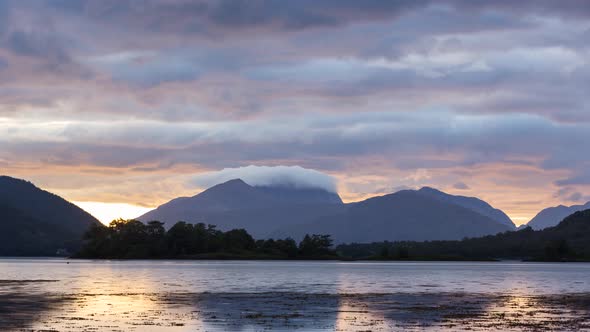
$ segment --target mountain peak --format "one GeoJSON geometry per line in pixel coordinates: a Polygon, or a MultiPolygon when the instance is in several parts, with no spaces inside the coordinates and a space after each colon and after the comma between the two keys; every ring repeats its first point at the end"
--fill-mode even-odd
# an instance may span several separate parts
{"type": "Polygon", "coordinates": [[[216,185],[210,188],[210,189],[214,188],[223,187],[251,187],[251,186],[241,179],[237,178],[236,178],[216,185]]]}
{"type": "Polygon", "coordinates": [[[426,186],[424,186],[417,191],[420,192],[428,192],[441,193],[445,193],[440,190],[432,187],[426,186]]]}
{"type": "Polygon", "coordinates": [[[343,204],[338,194],[320,188],[302,188],[295,186],[279,184],[260,186],[252,186],[240,178],[236,178],[214,186],[192,197],[186,197],[174,199],[137,218],[142,221],[158,220],[164,222],[168,227],[180,220],[191,222],[203,222],[215,224],[222,229],[228,229],[232,227],[244,227],[256,234],[255,224],[268,223],[262,229],[268,232],[278,224],[290,218],[295,220],[297,215],[306,220],[313,216],[322,214],[326,205],[330,209],[343,204]],[[292,213],[288,216],[283,215],[289,210],[303,210],[300,214],[292,213]],[[306,209],[300,209],[303,205],[306,209]]]}
{"type": "Polygon", "coordinates": [[[28,181],[21,179],[15,178],[8,176],[4,175],[0,175],[0,184],[6,185],[7,184],[18,185],[32,187],[36,187],[34,184],[28,181]]]}
{"type": "Polygon", "coordinates": [[[425,186],[415,192],[442,201],[447,202],[467,208],[502,224],[508,226],[514,230],[516,227],[510,218],[502,211],[493,207],[486,202],[478,198],[458,195],[452,195],[431,187],[425,186]]]}
{"type": "Polygon", "coordinates": [[[234,179],[227,181],[221,184],[230,185],[245,185],[249,186],[246,182],[239,178],[235,178],[237,179],[234,179]]]}

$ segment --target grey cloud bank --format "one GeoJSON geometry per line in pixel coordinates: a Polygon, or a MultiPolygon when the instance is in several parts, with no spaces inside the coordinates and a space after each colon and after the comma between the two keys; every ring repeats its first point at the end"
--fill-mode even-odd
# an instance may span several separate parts
{"type": "MultiPolygon", "coordinates": [[[[0,0],[0,165],[7,172],[48,182],[50,169],[76,168],[76,182],[99,173],[109,185],[101,190],[131,195],[131,190],[110,185],[120,179],[144,179],[149,172],[181,182],[195,173],[232,166],[259,179],[248,165],[297,165],[336,175],[345,190],[359,194],[381,192],[378,188],[422,185],[415,174],[428,174],[430,185],[474,194],[487,193],[502,200],[498,191],[520,191],[524,183],[535,188],[536,196],[525,200],[555,204],[590,196],[590,156],[587,144],[590,140],[590,46],[590,5],[588,1],[376,1],[262,1],[124,0],[120,1],[0,0]],[[553,195],[566,187],[569,194],[553,195]]],[[[166,191],[153,185],[154,195],[166,191]]]]}

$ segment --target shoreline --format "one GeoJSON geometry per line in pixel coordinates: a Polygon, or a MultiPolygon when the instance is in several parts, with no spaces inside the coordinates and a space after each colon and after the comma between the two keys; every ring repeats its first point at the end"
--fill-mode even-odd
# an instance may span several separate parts
{"type": "Polygon", "coordinates": [[[210,257],[200,257],[196,258],[190,257],[128,258],[104,258],[82,257],[44,256],[0,256],[0,259],[14,260],[23,259],[59,259],[75,261],[89,260],[90,261],[260,261],[303,262],[368,262],[385,263],[389,262],[393,263],[406,262],[459,262],[489,263],[506,262],[531,263],[590,263],[590,260],[546,260],[524,259],[472,259],[389,259],[367,258],[362,259],[344,258],[282,258],[260,257],[249,257],[225,255],[210,257]]]}

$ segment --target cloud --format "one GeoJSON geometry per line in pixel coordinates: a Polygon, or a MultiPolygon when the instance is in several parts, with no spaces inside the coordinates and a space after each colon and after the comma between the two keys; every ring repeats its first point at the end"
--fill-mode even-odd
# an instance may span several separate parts
{"type": "Polygon", "coordinates": [[[327,191],[337,193],[336,180],[332,177],[324,173],[315,170],[303,168],[299,166],[257,166],[251,165],[249,166],[234,168],[226,168],[220,171],[206,173],[195,176],[193,182],[197,186],[206,188],[235,179],[240,179],[253,186],[291,186],[297,188],[309,188],[322,189],[327,191]]]}
{"type": "Polygon", "coordinates": [[[353,22],[391,18],[412,9],[421,7],[430,2],[426,0],[396,1],[370,0],[365,1],[343,0],[326,0],[322,1],[304,0],[289,2],[278,0],[177,0],[173,1],[159,0],[138,1],[128,0],[109,1],[97,0],[81,0],[72,5],[72,1],[58,0],[46,3],[49,8],[79,15],[102,22],[125,24],[132,28],[150,31],[213,35],[225,32],[239,33],[245,31],[273,30],[278,31],[295,31],[317,27],[331,27],[344,25],[353,22]]]}
{"type": "Polygon", "coordinates": [[[464,183],[462,182],[458,182],[453,185],[453,188],[460,190],[466,190],[470,189],[470,187],[464,183]]]}
{"type": "Polygon", "coordinates": [[[250,165],[297,165],[338,176],[339,189],[350,199],[357,199],[391,186],[428,184],[445,190],[468,178],[471,192],[485,193],[513,211],[523,211],[523,218],[539,207],[532,203],[520,206],[507,192],[531,202],[557,202],[578,193],[589,193],[587,143],[590,139],[590,104],[587,91],[590,81],[588,0],[493,1],[445,0],[438,1],[336,0],[219,0],[5,0],[0,3],[0,170],[33,176],[43,184],[55,171],[67,169],[57,183],[71,180],[70,197],[79,200],[133,200],[154,206],[185,192],[181,188],[193,174],[207,170],[250,165]],[[555,198],[553,193],[566,185],[572,190],[555,198]],[[162,181],[174,182],[171,187],[161,188],[162,181]]]}
{"type": "Polygon", "coordinates": [[[567,200],[572,201],[581,201],[583,199],[583,195],[581,193],[577,192],[576,192],[572,194],[567,198],[567,200]]]}
{"type": "MultiPolygon", "coordinates": [[[[555,184],[558,186],[582,185],[590,185],[590,172],[584,169],[579,171],[574,175],[568,178],[562,179],[555,181],[555,184]]],[[[584,159],[586,161],[586,165],[590,164],[590,160],[584,159]]]]}

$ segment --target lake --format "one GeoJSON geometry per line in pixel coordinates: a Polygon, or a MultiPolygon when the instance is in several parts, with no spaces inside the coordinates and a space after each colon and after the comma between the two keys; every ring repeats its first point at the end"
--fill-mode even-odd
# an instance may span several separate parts
{"type": "Polygon", "coordinates": [[[548,329],[568,331],[575,330],[590,330],[590,264],[578,263],[466,262],[345,262],[259,261],[97,261],[54,259],[0,259],[0,331],[257,331],[266,330],[289,331],[404,331],[523,330],[548,329]]]}

